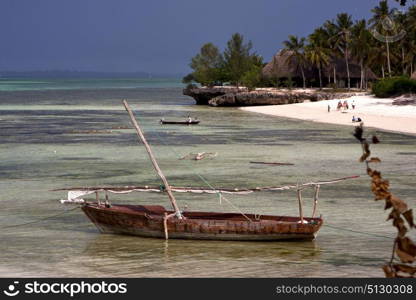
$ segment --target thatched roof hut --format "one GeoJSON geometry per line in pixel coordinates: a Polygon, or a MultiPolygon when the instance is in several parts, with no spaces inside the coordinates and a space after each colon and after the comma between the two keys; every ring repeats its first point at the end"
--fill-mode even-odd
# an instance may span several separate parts
{"type": "MultiPolygon", "coordinates": [[[[281,50],[275,54],[270,62],[264,67],[262,71],[263,75],[267,77],[286,78],[302,78],[302,74],[297,60],[295,57],[291,57],[292,53],[291,51],[285,51],[281,50]]],[[[308,78],[314,77],[318,75],[313,68],[304,68],[305,77],[308,78]]]]}
{"type": "MultiPolygon", "coordinates": [[[[295,57],[291,57],[291,51],[282,51],[277,52],[270,62],[263,68],[262,72],[265,77],[286,78],[291,78],[295,81],[302,81],[302,76],[301,69],[295,57]]],[[[346,83],[347,77],[347,70],[345,60],[337,57],[332,59],[332,62],[322,70],[322,78],[328,82],[328,77],[333,79],[334,69],[334,64],[336,71],[337,81],[346,83]]],[[[361,69],[358,63],[353,60],[351,60],[349,64],[350,76],[353,84],[360,81],[361,77],[361,69]]],[[[304,68],[305,78],[309,81],[319,82],[319,77],[317,68],[310,65],[304,68]]],[[[377,76],[373,73],[371,69],[367,68],[366,73],[367,79],[372,80],[377,79],[377,76]]]]}
{"type": "MultiPolygon", "coordinates": [[[[329,66],[327,66],[325,71],[324,72],[325,76],[329,76],[330,73],[332,77],[333,75],[333,70],[334,64],[336,69],[337,78],[341,79],[347,79],[347,69],[346,65],[345,60],[344,58],[337,57],[332,59],[332,61],[329,66]]],[[[350,78],[359,79],[361,78],[361,69],[360,64],[353,59],[349,62],[349,64],[350,78]]],[[[365,73],[366,71],[366,76],[368,80],[375,80],[378,78],[375,74],[370,68],[366,68],[365,73]]]]}

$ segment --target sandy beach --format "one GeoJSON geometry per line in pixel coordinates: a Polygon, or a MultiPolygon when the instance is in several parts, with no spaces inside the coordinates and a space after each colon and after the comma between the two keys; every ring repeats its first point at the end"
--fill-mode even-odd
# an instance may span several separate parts
{"type": "Polygon", "coordinates": [[[304,120],[309,121],[351,126],[355,126],[359,123],[352,122],[353,116],[361,118],[365,126],[376,128],[387,131],[398,132],[407,134],[416,135],[416,105],[393,105],[394,99],[382,99],[371,96],[356,96],[346,99],[349,105],[349,110],[337,110],[337,104],[339,100],[330,100],[283,105],[262,106],[242,107],[242,110],[270,115],[304,120]],[[355,103],[355,109],[352,109],[352,103],[355,103]],[[330,112],[328,112],[328,104],[330,107],[330,112]]]}

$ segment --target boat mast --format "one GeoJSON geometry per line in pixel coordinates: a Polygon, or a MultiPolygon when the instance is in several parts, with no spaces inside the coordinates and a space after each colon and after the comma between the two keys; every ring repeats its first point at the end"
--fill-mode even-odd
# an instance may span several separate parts
{"type": "Polygon", "coordinates": [[[136,130],[138,136],[143,143],[149,156],[155,170],[165,186],[166,191],[168,195],[172,205],[175,211],[176,216],[180,219],[182,219],[182,215],[177,205],[176,200],[172,192],[169,184],[166,178],[162,172],[151,150],[150,146],[147,142],[142,131],[139,126],[129,105],[126,100],[123,100],[123,103],[127,112],[129,113],[131,120],[132,123],[136,130]]]}

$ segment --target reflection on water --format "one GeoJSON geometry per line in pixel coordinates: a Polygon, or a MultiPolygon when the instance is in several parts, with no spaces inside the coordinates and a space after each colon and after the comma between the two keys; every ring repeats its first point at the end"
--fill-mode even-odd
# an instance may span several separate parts
{"type": "Polygon", "coordinates": [[[250,257],[255,258],[261,253],[262,258],[266,259],[273,258],[288,260],[297,260],[302,261],[303,258],[311,258],[319,253],[319,249],[315,241],[295,242],[237,242],[231,241],[226,243],[226,248],[223,241],[200,241],[178,240],[173,239],[168,241],[159,239],[145,238],[140,238],[107,234],[101,234],[89,244],[85,250],[84,255],[92,257],[97,256],[105,258],[114,258],[118,257],[127,261],[135,260],[134,255],[139,255],[151,251],[156,258],[164,257],[167,260],[175,261],[179,257],[184,255],[193,256],[198,255],[212,259],[219,259],[224,258],[235,259],[246,258],[250,257]],[[125,254],[132,255],[126,257],[125,254]],[[113,242],[117,239],[117,243],[113,242]]]}
{"type": "Polygon", "coordinates": [[[258,267],[263,266],[271,270],[277,265],[284,265],[309,263],[319,257],[319,249],[314,242],[273,243],[230,242],[225,244],[217,241],[210,241],[163,240],[123,236],[101,235],[88,245],[81,257],[85,262],[85,266],[93,269],[97,272],[104,273],[110,271],[112,264],[117,263],[128,268],[123,268],[122,272],[128,272],[135,276],[156,276],[160,277],[167,276],[205,276],[209,277],[220,276],[252,276],[253,263],[258,267]],[[232,274],[234,268],[240,269],[239,273],[232,274]]]}
{"type": "MultiPolygon", "coordinates": [[[[379,236],[392,237],[395,231],[385,220],[382,203],[372,201],[364,168],[357,161],[361,151],[351,134],[351,128],[289,120],[244,112],[231,108],[214,108],[192,105],[194,101],[181,95],[180,88],[96,89],[90,87],[82,90],[52,90],[0,92],[0,227],[1,251],[0,276],[66,276],[209,277],[365,277],[383,276],[380,266],[389,258],[392,240],[379,236]],[[173,185],[205,186],[199,175],[216,187],[249,187],[278,185],[356,175],[364,175],[358,179],[322,187],[319,208],[325,222],[335,227],[323,226],[316,240],[311,242],[272,242],[268,243],[164,240],[100,234],[79,209],[26,226],[6,227],[36,221],[46,216],[53,216],[68,208],[59,204],[57,200],[65,197],[64,193],[48,191],[56,188],[71,186],[153,184],[158,182],[144,149],[139,144],[132,129],[114,129],[129,126],[129,120],[121,105],[121,98],[127,98],[134,109],[163,170],[173,185]],[[203,120],[199,126],[159,126],[159,118],[185,118],[188,114],[203,120]],[[217,158],[199,161],[178,160],[190,152],[218,152],[217,158]],[[250,165],[252,160],[290,162],[295,166],[250,165]],[[107,133],[87,134],[87,130],[112,131],[107,133]]],[[[391,133],[378,133],[382,142],[374,148],[374,155],[382,158],[381,171],[389,178],[395,192],[415,208],[414,186],[416,171],[416,137],[391,133]]],[[[289,191],[276,193],[268,192],[228,198],[243,211],[262,214],[297,215],[296,193],[289,191]]],[[[235,210],[213,195],[195,195],[181,194],[177,197],[180,206],[190,210],[229,211],[235,210]]],[[[131,194],[110,196],[113,203],[170,205],[165,196],[157,194],[131,194]]],[[[306,214],[311,214],[313,190],[304,192],[306,214]]]]}

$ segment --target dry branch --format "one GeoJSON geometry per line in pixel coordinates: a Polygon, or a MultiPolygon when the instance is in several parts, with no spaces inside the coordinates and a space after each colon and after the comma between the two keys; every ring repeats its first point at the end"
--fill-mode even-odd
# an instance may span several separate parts
{"type": "MultiPolygon", "coordinates": [[[[376,201],[385,200],[385,210],[391,209],[387,220],[392,220],[392,224],[397,230],[397,235],[393,245],[391,258],[389,263],[382,267],[386,277],[415,277],[416,266],[413,264],[416,260],[416,245],[407,235],[409,231],[415,228],[412,210],[408,208],[407,203],[391,193],[389,181],[383,178],[380,171],[374,170],[369,166],[373,163],[381,163],[380,159],[375,157],[369,158],[371,155],[370,144],[363,135],[365,131],[362,124],[355,128],[354,136],[360,141],[362,147],[363,153],[359,160],[361,162],[365,162],[367,167],[367,173],[371,178],[371,189],[374,195],[376,201]],[[394,263],[396,257],[400,260],[402,264],[394,263]]],[[[381,141],[374,135],[371,139],[374,145],[381,141]]]]}

